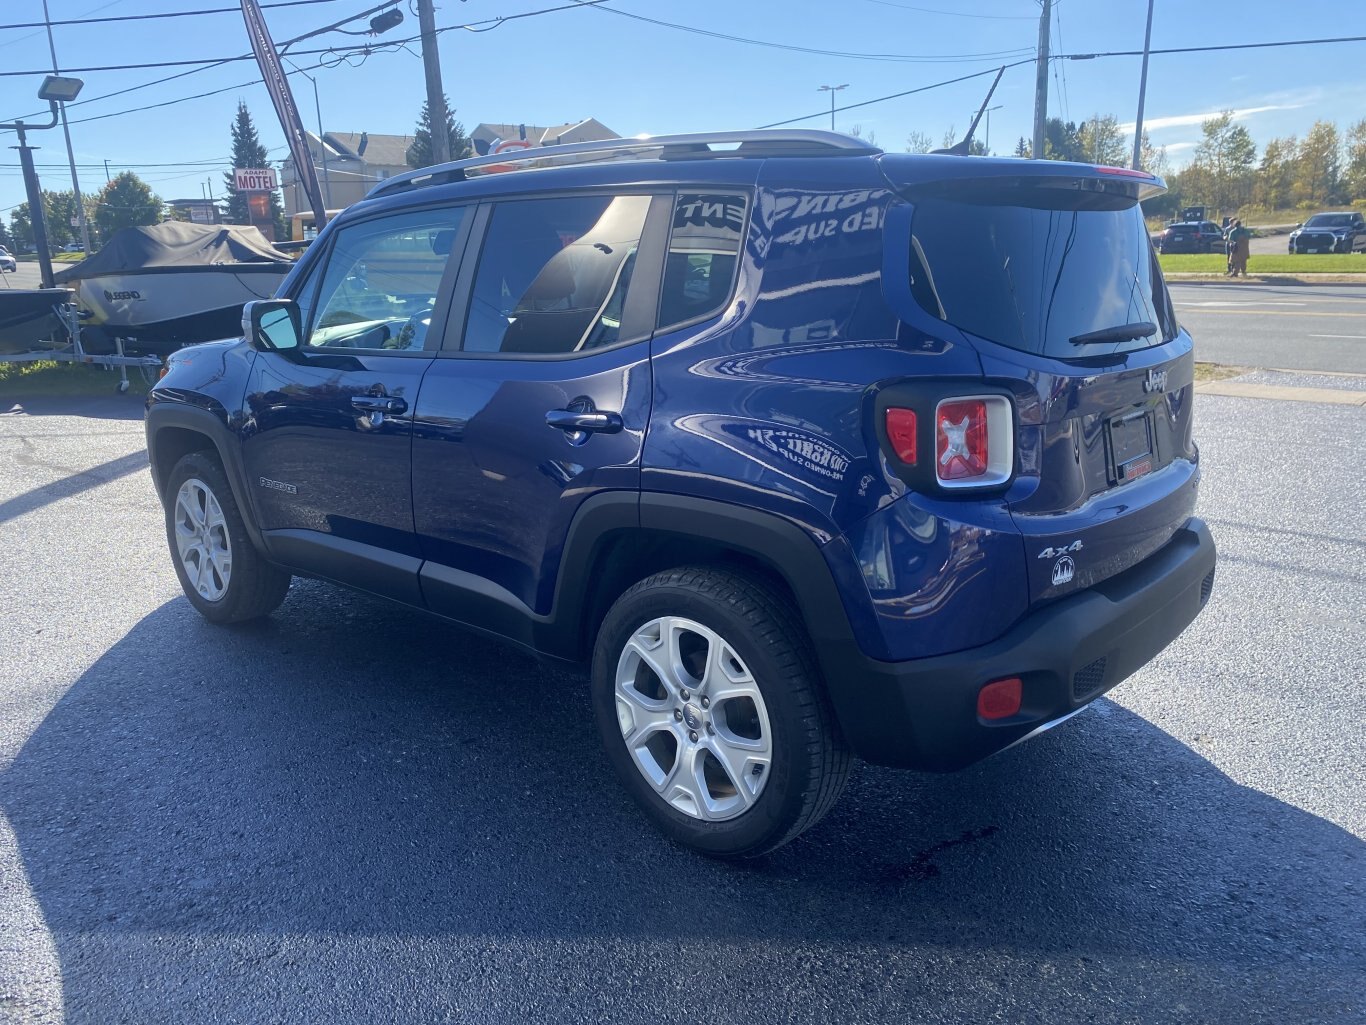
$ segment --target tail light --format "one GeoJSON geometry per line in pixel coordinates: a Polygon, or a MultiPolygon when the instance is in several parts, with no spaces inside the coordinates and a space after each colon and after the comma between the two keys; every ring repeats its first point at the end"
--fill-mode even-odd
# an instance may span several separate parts
{"type": "Polygon", "coordinates": [[[1018,676],[995,680],[983,686],[979,692],[977,704],[978,715],[985,720],[998,720],[1010,718],[1018,714],[1022,704],[1022,681],[1018,676]]]}
{"type": "Polygon", "coordinates": [[[936,407],[934,427],[935,453],[935,471],[939,484],[946,488],[978,487],[999,485],[1010,479],[1013,463],[1014,425],[1009,401],[1001,395],[956,398],[941,400],[936,407]]]}
{"type": "Polygon", "coordinates": [[[914,410],[896,407],[886,409],[885,420],[886,432],[894,452],[901,461],[911,466],[917,465],[917,416],[914,410]]]}

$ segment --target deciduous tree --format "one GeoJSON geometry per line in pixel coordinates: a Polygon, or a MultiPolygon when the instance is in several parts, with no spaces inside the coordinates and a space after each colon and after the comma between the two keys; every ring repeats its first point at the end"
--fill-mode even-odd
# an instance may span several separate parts
{"type": "Polygon", "coordinates": [[[153,193],[149,186],[134,173],[125,171],[114,178],[102,189],[97,198],[96,220],[104,238],[108,239],[115,232],[125,227],[158,224],[162,219],[164,206],[161,199],[153,193]]]}

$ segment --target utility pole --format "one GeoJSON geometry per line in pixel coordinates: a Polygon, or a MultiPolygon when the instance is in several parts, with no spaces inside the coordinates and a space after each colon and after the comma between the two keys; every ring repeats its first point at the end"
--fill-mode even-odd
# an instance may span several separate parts
{"type": "Polygon", "coordinates": [[[447,162],[451,159],[450,144],[447,132],[447,112],[441,78],[440,63],[435,26],[433,0],[417,0],[422,52],[425,76],[432,151],[434,163],[439,164],[447,162]]]}
{"type": "MultiPolygon", "coordinates": [[[[65,103],[60,103],[59,108],[61,124],[63,129],[70,168],[73,191],[79,227],[81,234],[84,254],[89,255],[91,250],[89,230],[76,168],[67,117],[65,103]]],[[[54,75],[60,75],[47,0],[43,0],[44,16],[52,61],[54,75]]]]}
{"type": "Polygon", "coordinates": [[[1142,137],[1147,77],[1149,58],[1154,0],[1149,0],[1141,72],[1139,98],[1134,133],[1132,169],[1141,171],[1141,141],[1142,137]]]}
{"type": "Polygon", "coordinates": [[[1031,156],[1035,159],[1043,159],[1047,114],[1047,101],[1049,58],[1049,40],[1052,0],[1041,0],[1042,11],[1040,21],[1036,76],[1036,88],[1034,129],[1031,156]]]}
{"type": "Polygon", "coordinates": [[[106,173],[106,182],[108,183],[112,180],[109,169],[109,161],[105,158],[103,162],[106,173]]]}

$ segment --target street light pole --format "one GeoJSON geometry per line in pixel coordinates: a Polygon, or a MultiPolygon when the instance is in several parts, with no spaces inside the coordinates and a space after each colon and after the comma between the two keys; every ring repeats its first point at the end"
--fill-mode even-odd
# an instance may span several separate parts
{"type": "Polygon", "coordinates": [[[835,112],[836,100],[835,93],[848,87],[848,83],[833,86],[829,85],[823,85],[818,87],[818,91],[827,91],[830,93],[831,105],[831,132],[835,131],[835,112]]]}
{"type": "MultiPolygon", "coordinates": [[[[76,168],[66,112],[65,103],[60,103],[59,108],[61,125],[64,133],[79,227],[81,234],[84,253],[89,254],[91,249],[89,230],[76,168]]],[[[52,61],[54,75],[60,75],[47,0],[43,0],[44,16],[52,61]]]]}
{"type": "MultiPolygon", "coordinates": [[[[990,135],[990,118],[991,112],[998,109],[1002,109],[1004,104],[987,107],[983,112],[985,120],[983,145],[987,155],[990,155],[989,139],[990,135]]],[[[971,112],[970,118],[977,116],[977,110],[971,112]]]]}
{"type": "Polygon", "coordinates": [[[315,99],[315,110],[318,126],[318,135],[325,202],[326,208],[331,209],[333,205],[330,189],[330,171],[328,166],[321,114],[317,81],[315,77],[302,70],[292,60],[284,59],[300,74],[304,75],[312,83],[315,99]]]}
{"type": "Polygon", "coordinates": [[[1141,72],[1139,98],[1134,133],[1134,141],[1132,163],[1132,169],[1141,171],[1141,150],[1147,75],[1148,69],[1154,0],[1149,0],[1141,72]]]}

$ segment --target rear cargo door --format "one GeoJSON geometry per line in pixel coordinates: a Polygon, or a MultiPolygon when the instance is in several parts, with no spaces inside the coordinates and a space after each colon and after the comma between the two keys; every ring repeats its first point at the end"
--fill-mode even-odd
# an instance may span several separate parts
{"type": "Polygon", "coordinates": [[[1140,183],[1109,178],[1091,169],[1025,179],[983,179],[924,185],[905,192],[915,207],[911,223],[911,291],[923,314],[957,328],[979,352],[987,378],[1010,387],[1017,403],[1017,476],[1005,499],[1025,538],[1032,600],[1048,600],[1104,580],[1162,547],[1192,513],[1197,472],[1191,435],[1192,345],[1175,320],[1138,201],[1140,183]]]}

